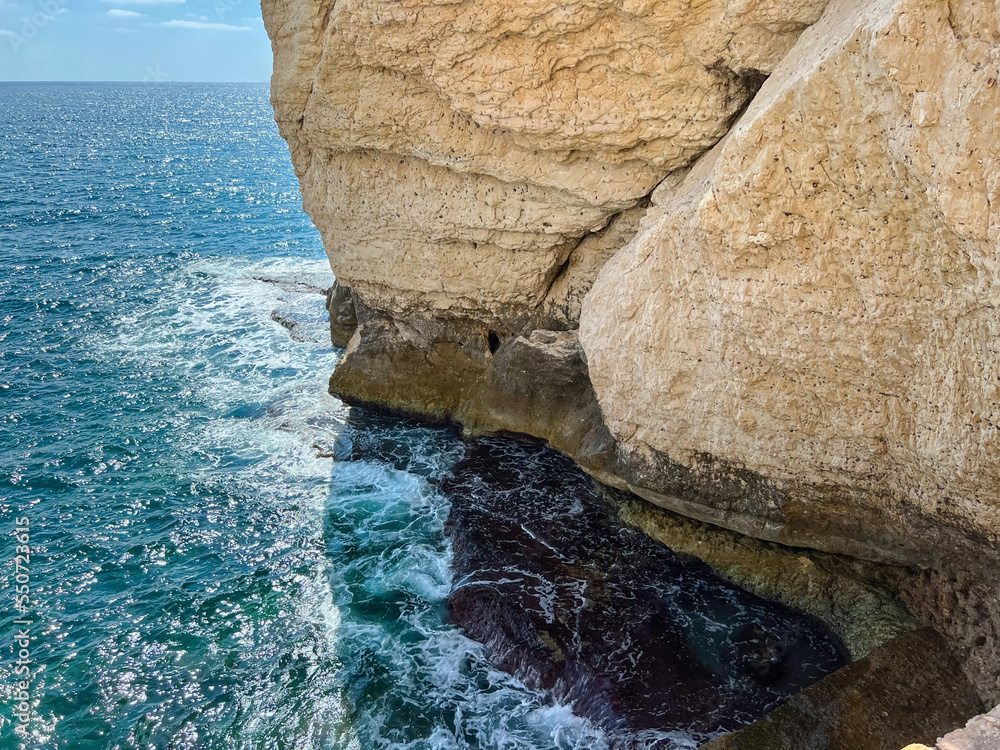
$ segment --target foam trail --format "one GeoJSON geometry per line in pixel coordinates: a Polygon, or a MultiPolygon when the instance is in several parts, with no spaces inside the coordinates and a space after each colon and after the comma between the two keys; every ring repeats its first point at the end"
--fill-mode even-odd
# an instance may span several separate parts
{"type": "Polygon", "coordinates": [[[336,359],[321,336],[325,323],[322,297],[301,285],[330,283],[322,260],[303,271],[301,260],[248,263],[196,260],[177,275],[152,312],[156,325],[123,316],[123,334],[104,343],[111,355],[152,368],[180,367],[189,384],[189,401],[216,416],[184,423],[178,453],[198,493],[225,494],[282,519],[288,534],[274,540],[270,553],[305,545],[289,582],[296,593],[285,606],[299,638],[267,645],[275,660],[308,653],[312,685],[304,694],[256,681],[240,692],[244,707],[225,734],[241,748],[293,725],[292,705],[297,706],[296,748],[517,748],[521,750],[601,750],[604,735],[571,711],[488,665],[481,648],[445,621],[446,599],[451,588],[450,549],[442,529],[450,507],[434,485],[462,455],[462,445],[450,432],[387,420],[378,427],[378,439],[397,448],[395,457],[335,462],[326,457],[357,436],[347,423],[348,410],[325,393],[325,380],[336,359]],[[276,308],[314,339],[294,338],[270,317],[276,308]]]}

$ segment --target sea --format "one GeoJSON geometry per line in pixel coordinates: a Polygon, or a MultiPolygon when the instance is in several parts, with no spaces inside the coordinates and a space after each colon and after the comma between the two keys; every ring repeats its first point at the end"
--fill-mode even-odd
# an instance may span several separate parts
{"type": "Polygon", "coordinates": [[[432,483],[462,454],[451,431],[390,420],[380,429],[406,447],[407,461],[336,461],[337,447],[350,439],[349,411],[326,391],[338,354],[330,345],[323,290],[334,281],[319,235],[305,214],[286,145],[278,135],[265,84],[0,84],[0,553],[0,746],[70,750],[287,748],[291,749],[602,748],[603,732],[489,664],[480,647],[446,622],[450,550],[443,528],[449,506],[432,483]],[[19,624],[29,622],[30,720],[26,739],[17,733],[19,624]],[[17,586],[27,586],[30,600],[15,600],[17,586]],[[30,547],[30,560],[16,561],[22,545],[30,547]],[[17,541],[20,529],[28,528],[28,546],[17,541]]]}
{"type": "MultiPolygon", "coordinates": [[[[544,692],[497,668],[493,657],[449,620],[453,551],[446,528],[451,503],[440,488],[467,450],[454,430],[349,409],[327,391],[339,355],[330,343],[324,291],[335,282],[318,233],[306,216],[286,145],[279,136],[264,84],[1,84],[0,89],[0,620],[0,747],[4,750],[604,750],[614,744],[601,728],[544,692]],[[355,450],[360,433],[380,451],[355,450]]],[[[697,739],[680,734],[655,747],[694,748],[697,739]]]]}

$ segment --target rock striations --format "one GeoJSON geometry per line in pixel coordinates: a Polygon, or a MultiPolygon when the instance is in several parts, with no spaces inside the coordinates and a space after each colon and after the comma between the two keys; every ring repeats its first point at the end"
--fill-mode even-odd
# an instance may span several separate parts
{"type": "Polygon", "coordinates": [[[786,0],[777,4],[712,0],[693,11],[688,2],[481,2],[265,0],[262,6],[274,49],[273,104],[301,183],[306,208],[321,231],[340,283],[354,291],[361,333],[338,370],[338,390],[363,399],[443,418],[451,415],[488,367],[492,349],[542,315],[542,327],[576,328],[580,299],[604,261],[633,235],[645,198],[668,174],[686,166],[714,145],[803,29],[820,17],[823,0],[786,0]]]}
{"type": "Polygon", "coordinates": [[[311,216],[320,229],[339,283],[329,296],[336,344],[347,345],[330,387],[346,399],[461,424],[473,432],[522,432],[547,440],[601,480],[675,511],[763,539],[890,564],[886,577],[918,616],[947,638],[984,700],[1000,701],[1000,85],[1000,6],[989,0],[712,0],[693,5],[679,0],[491,0],[263,0],[264,17],[274,48],[273,104],[311,216]]]}

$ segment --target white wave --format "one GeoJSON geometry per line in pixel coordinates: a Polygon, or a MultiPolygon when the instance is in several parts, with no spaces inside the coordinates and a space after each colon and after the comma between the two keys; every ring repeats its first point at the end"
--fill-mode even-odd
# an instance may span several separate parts
{"type": "Polygon", "coordinates": [[[169,370],[182,375],[188,383],[175,415],[184,434],[178,449],[178,473],[188,475],[193,486],[225,493],[276,511],[288,528],[288,544],[314,543],[317,548],[309,575],[293,574],[296,590],[295,620],[314,631],[308,662],[331,673],[312,677],[319,687],[306,716],[283,715],[279,685],[249,684],[242,699],[249,719],[240,732],[249,748],[277,722],[285,722],[289,744],[304,750],[429,750],[478,747],[499,750],[598,750],[608,747],[602,731],[509,675],[489,667],[480,645],[462,635],[442,617],[451,585],[451,551],[443,531],[449,505],[427,480],[442,476],[462,453],[459,441],[438,431],[401,425],[392,437],[405,447],[405,471],[378,461],[332,462],[330,448],[348,437],[347,410],[326,392],[326,381],[337,360],[327,338],[324,299],[316,290],[333,282],[326,262],[285,258],[259,263],[197,258],[163,281],[157,300],[146,312],[121,316],[116,329],[94,344],[98,355],[129,360],[145,371],[169,370]],[[294,336],[271,316],[275,311],[307,336],[294,336]],[[368,682],[381,685],[368,696],[350,698],[368,682]]]}

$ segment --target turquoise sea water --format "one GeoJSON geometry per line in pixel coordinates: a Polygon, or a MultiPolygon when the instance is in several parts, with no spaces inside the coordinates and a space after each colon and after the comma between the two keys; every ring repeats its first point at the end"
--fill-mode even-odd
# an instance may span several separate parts
{"type": "Polygon", "coordinates": [[[323,297],[313,289],[333,282],[317,233],[304,215],[286,147],[276,134],[265,85],[80,85],[0,85],[0,529],[0,564],[5,565],[0,596],[0,748],[14,748],[15,647],[15,518],[30,519],[31,721],[27,748],[82,750],[144,748],[602,748],[604,736],[590,724],[489,666],[478,647],[445,622],[449,551],[442,529],[448,505],[426,479],[447,470],[461,450],[449,432],[388,422],[382,432],[405,449],[403,461],[335,461],[329,457],[350,435],[346,409],[325,392],[336,357],[328,342],[323,297]],[[271,318],[273,313],[296,323],[294,335],[271,318]]]}

